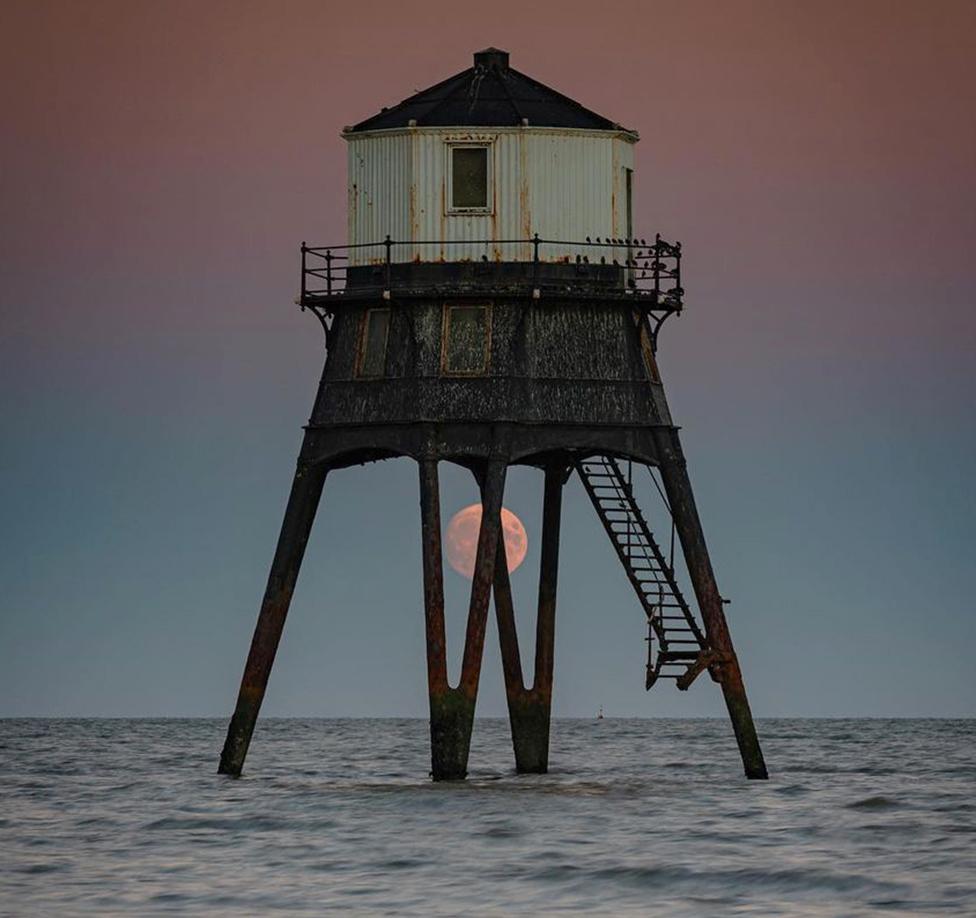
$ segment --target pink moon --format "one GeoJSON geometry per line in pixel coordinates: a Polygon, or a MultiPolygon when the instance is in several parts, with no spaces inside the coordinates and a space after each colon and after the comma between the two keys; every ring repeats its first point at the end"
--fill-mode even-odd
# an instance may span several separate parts
{"type": "MultiPolygon", "coordinates": [[[[475,503],[460,510],[452,517],[446,531],[445,546],[448,563],[458,573],[469,579],[473,577],[482,511],[482,504],[475,503]]],[[[520,566],[525,557],[528,545],[526,531],[522,523],[514,513],[503,507],[501,511],[501,519],[509,573],[520,566]]]]}

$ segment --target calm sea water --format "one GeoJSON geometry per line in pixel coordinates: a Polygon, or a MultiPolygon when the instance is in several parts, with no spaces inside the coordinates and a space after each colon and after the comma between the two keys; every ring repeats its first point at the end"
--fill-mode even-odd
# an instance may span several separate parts
{"type": "Polygon", "coordinates": [[[183,913],[238,916],[266,912],[319,914],[328,910],[399,914],[537,914],[590,911],[601,914],[742,915],[976,914],[976,721],[904,720],[767,720],[759,724],[773,778],[767,783],[743,780],[727,723],[716,720],[567,720],[555,722],[550,775],[515,776],[505,721],[477,721],[468,782],[434,785],[428,781],[427,726],[420,720],[265,720],[257,729],[244,779],[232,780],[214,774],[226,722],[214,720],[0,720],[0,913],[10,915],[183,913]]]}

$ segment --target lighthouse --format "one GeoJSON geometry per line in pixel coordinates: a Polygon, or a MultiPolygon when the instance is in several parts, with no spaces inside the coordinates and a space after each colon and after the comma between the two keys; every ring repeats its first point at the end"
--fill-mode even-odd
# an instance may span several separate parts
{"type": "Polygon", "coordinates": [[[500,639],[516,767],[522,773],[548,770],[562,492],[568,477],[577,474],[632,586],[647,637],[646,688],[668,681],[683,690],[707,673],[724,695],[747,778],[766,778],[766,769],[681,449],[656,360],[661,325],[684,307],[680,245],[634,227],[634,151],[638,134],[513,68],[506,52],[492,48],[476,53],[471,67],[343,130],[348,152],[348,237],[343,245],[302,245],[300,306],[319,320],[326,337],[326,360],[304,437],[272,567],[220,762],[221,773],[240,775],[323,488],[330,470],[397,457],[413,459],[418,469],[432,776],[439,781],[465,777],[488,618],[493,605],[500,639]],[[452,686],[447,677],[439,472],[444,462],[469,469],[481,491],[482,512],[471,587],[460,680],[452,686]],[[515,464],[538,468],[544,477],[534,679],[524,678],[514,608],[500,523],[507,469],[515,464]],[[660,491],[668,532],[654,532],[635,495],[634,474],[650,476],[660,491]],[[683,561],[692,590],[682,590],[676,566],[683,561]]]}

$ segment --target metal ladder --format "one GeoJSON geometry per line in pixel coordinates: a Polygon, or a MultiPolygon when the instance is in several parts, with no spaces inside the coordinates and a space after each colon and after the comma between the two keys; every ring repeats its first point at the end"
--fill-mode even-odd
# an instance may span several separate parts
{"type": "Polygon", "coordinates": [[[610,456],[599,455],[577,460],[575,465],[585,489],[608,535],[644,610],[648,621],[648,660],[645,686],[648,690],[659,678],[674,679],[679,689],[686,690],[700,673],[718,658],[709,649],[706,637],[676,582],[674,572],[654,538],[618,461],[610,456]]]}

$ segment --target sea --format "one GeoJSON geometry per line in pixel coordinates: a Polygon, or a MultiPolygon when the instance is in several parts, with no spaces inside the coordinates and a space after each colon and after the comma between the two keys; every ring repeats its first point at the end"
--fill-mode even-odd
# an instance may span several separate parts
{"type": "Polygon", "coordinates": [[[243,778],[231,779],[215,773],[227,721],[220,719],[0,719],[0,914],[14,916],[101,915],[539,915],[558,914],[724,916],[976,915],[976,720],[766,719],[758,723],[772,780],[745,781],[726,720],[613,719],[555,720],[548,775],[517,776],[505,720],[476,721],[467,781],[435,784],[429,780],[428,724],[414,719],[262,719],[255,733],[243,778]]]}

